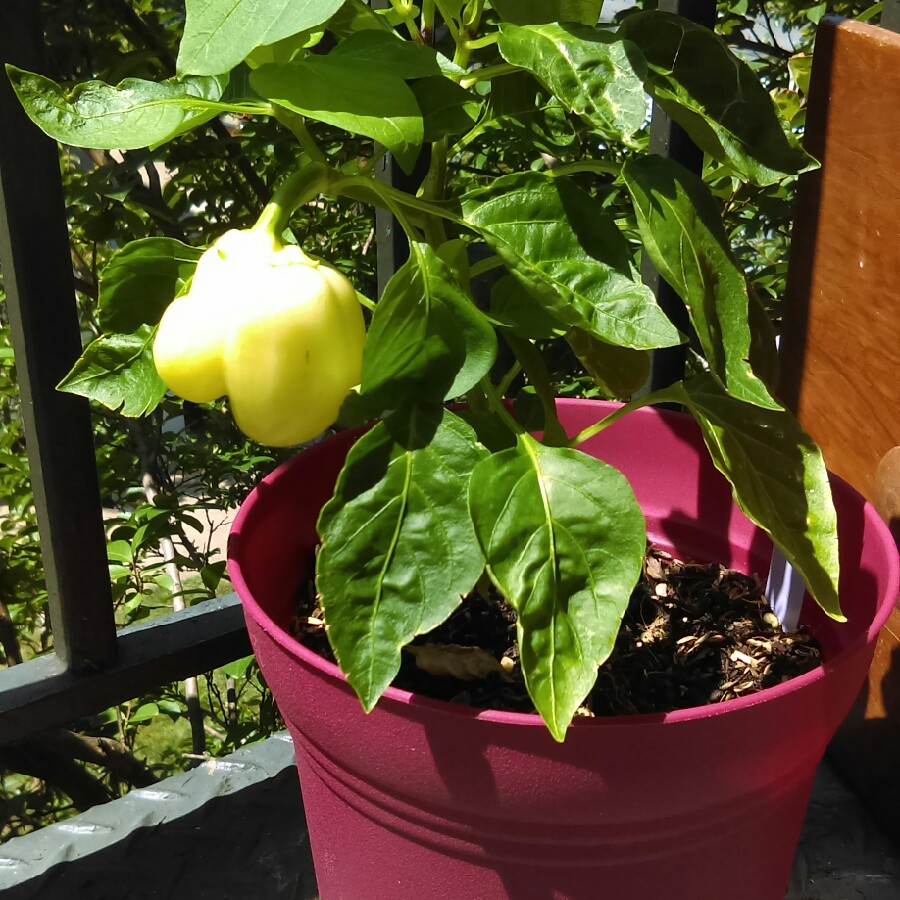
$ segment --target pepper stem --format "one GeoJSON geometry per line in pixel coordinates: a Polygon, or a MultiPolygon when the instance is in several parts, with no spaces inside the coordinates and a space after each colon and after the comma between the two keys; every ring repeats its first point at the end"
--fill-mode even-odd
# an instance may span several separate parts
{"type": "Polygon", "coordinates": [[[270,235],[275,249],[280,249],[284,244],[281,236],[291,217],[298,208],[326,190],[331,180],[332,170],[325,164],[312,161],[290,175],[281,185],[250,230],[270,235]]]}

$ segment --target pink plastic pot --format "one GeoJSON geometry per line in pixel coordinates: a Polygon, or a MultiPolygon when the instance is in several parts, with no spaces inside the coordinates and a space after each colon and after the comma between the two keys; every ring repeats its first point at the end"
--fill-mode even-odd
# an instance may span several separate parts
{"type": "MultiPolygon", "coordinates": [[[[345,433],[311,448],[267,477],[242,507],[230,536],[230,575],[243,600],[250,634],[263,671],[293,736],[321,900],[550,900],[578,898],[637,900],[783,900],[815,769],[832,734],[849,709],[871,661],[874,640],[898,592],[898,558],[892,537],[872,509],[846,484],[835,479],[843,567],[841,601],[850,623],[834,624],[807,598],[803,618],[825,647],[826,663],[813,672],[752,697],[663,715],[577,720],[563,745],[555,744],[536,716],[477,710],[435,702],[391,688],[368,717],[336,669],[285,634],[300,577],[309,573],[317,512],[328,497],[354,435],[345,433]]],[[[584,448],[627,473],[646,515],[651,539],[686,556],[765,573],[772,545],[733,505],[726,482],[712,469],[693,421],[677,414],[642,409],[606,430],[584,448]]],[[[571,434],[607,414],[606,404],[565,400],[560,409],[571,434]]]]}

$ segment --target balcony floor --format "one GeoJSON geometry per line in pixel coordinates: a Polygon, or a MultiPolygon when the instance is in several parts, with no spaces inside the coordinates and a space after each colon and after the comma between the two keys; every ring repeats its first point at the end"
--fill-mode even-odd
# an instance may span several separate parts
{"type": "MultiPolygon", "coordinates": [[[[315,900],[317,893],[289,738],[282,735],[127,796],[40,832],[0,844],[0,896],[5,900],[195,900],[315,900]]],[[[900,852],[877,830],[857,801],[825,763],[818,772],[786,900],[898,900],[900,896],[900,852]]]]}

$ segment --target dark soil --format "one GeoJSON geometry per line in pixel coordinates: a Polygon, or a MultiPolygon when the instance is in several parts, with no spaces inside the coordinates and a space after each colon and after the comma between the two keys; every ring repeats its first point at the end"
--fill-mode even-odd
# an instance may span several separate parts
{"type": "MultiPolygon", "coordinates": [[[[613,652],[599,670],[597,682],[578,714],[588,716],[657,713],[720,702],[754,693],[814,669],[822,661],[819,645],[804,629],[785,633],[767,602],[757,579],[719,566],[680,562],[660,550],[651,549],[646,556],[642,577],[633,592],[613,652]]],[[[424,696],[484,708],[534,712],[519,669],[515,611],[490,586],[469,595],[447,621],[406,648],[395,686],[424,696]]],[[[310,582],[299,593],[297,611],[290,627],[294,635],[321,656],[334,660],[325,632],[322,614],[310,582]]]]}

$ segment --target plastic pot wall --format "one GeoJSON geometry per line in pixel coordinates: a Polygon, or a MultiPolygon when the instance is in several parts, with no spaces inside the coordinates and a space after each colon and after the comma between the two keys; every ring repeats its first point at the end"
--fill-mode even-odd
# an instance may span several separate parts
{"type": "MultiPolygon", "coordinates": [[[[336,668],[285,634],[298,583],[311,571],[317,513],[328,497],[354,435],[345,432],[303,452],[262,482],[242,507],[229,540],[230,575],[243,601],[253,647],[294,740],[321,900],[476,900],[597,900],[783,900],[815,769],[832,734],[849,709],[871,661],[874,640],[898,593],[898,561],[893,539],[873,510],[846,483],[834,480],[841,541],[841,602],[849,623],[833,623],[807,597],[802,618],[824,645],[825,665],[793,681],[740,700],[661,715],[576,720],[564,744],[555,744],[536,716],[477,710],[423,699],[391,688],[368,716],[336,668]]],[[[712,468],[694,422],[683,415],[646,409],[627,416],[582,447],[626,472],[645,513],[651,540],[681,555],[763,574],[768,570],[771,543],[734,506],[727,483],[712,468]]],[[[608,413],[609,405],[590,401],[561,401],[561,419],[572,434],[608,413]]]]}

